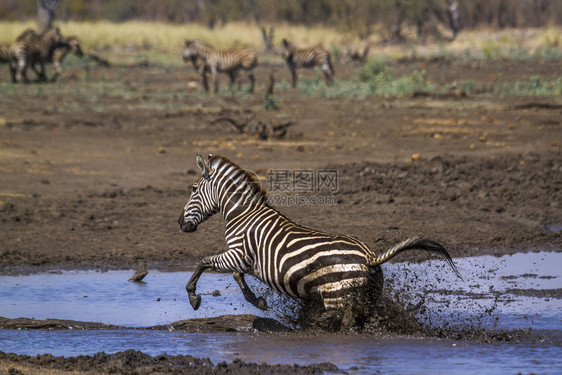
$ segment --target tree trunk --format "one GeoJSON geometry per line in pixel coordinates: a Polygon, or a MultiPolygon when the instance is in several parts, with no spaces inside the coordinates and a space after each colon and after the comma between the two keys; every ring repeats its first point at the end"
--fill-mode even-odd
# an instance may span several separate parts
{"type": "Polygon", "coordinates": [[[54,11],[57,5],[59,0],[37,0],[37,28],[38,34],[42,34],[49,29],[52,25],[53,20],[54,16],[54,11]]]}
{"type": "Polygon", "coordinates": [[[272,53],[273,49],[274,26],[270,26],[269,29],[269,35],[265,26],[261,26],[262,39],[265,52],[269,54],[272,53]]]}

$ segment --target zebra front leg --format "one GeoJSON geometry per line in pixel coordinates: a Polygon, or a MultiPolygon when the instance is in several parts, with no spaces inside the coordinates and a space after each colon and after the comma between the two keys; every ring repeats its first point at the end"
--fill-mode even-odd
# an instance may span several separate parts
{"type": "Polygon", "coordinates": [[[55,82],[62,73],[62,68],[60,62],[58,60],[54,62],[55,72],[54,76],[52,77],[51,82],[55,82]]]}
{"type": "MultiPolygon", "coordinates": [[[[230,90],[232,91],[233,88],[236,81],[237,74],[235,71],[231,71],[229,72],[230,84],[230,90]]],[[[238,91],[240,91],[241,87],[241,82],[242,81],[238,80],[238,91]]]]}
{"type": "Polygon", "coordinates": [[[291,74],[292,80],[292,87],[295,88],[297,83],[298,77],[295,66],[291,64],[289,67],[290,67],[291,74]]]}
{"type": "Polygon", "coordinates": [[[186,286],[186,290],[191,304],[195,311],[199,308],[201,301],[200,295],[196,295],[196,285],[201,275],[205,270],[210,269],[221,272],[246,272],[250,266],[245,261],[242,253],[234,248],[221,254],[203,258],[201,262],[197,267],[191,277],[186,286]]]}
{"type": "Polygon", "coordinates": [[[214,88],[214,93],[217,94],[218,94],[219,90],[218,85],[218,72],[216,67],[211,67],[211,78],[213,82],[214,88]]]}
{"type": "Polygon", "coordinates": [[[37,76],[37,79],[35,79],[39,82],[43,82],[48,80],[47,79],[45,73],[45,67],[43,62],[39,62],[40,69],[37,69],[36,64],[38,63],[34,62],[31,66],[37,76]]]}
{"type": "Polygon", "coordinates": [[[202,80],[202,84],[205,91],[208,92],[209,92],[209,88],[207,75],[206,72],[203,72],[201,75],[202,80]]]}
{"type": "Polygon", "coordinates": [[[245,281],[243,273],[233,272],[233,277],[240,287],[246,300],[259,309],[266,311],[268,307],[264,297],[257,297],[251,290],[245,281]]]}
{"type": "Polygon", "coordinates": [[[253,71],[251,71],[248,73],[248,77],[250,82],[250,87],[248,91],[249,93],[253,93],[254,91],[255,83],[255,79],[253,71]]]}
{"type": "Polygon", "coordinates": [[[188,295],[189,301],[193,309],[196,310],[198,309],[201,303],[201,296],[195,294],[196,290],[196,285],[201,275],[206,269],[211,268],[211,265],[206,262],[206,259],[203,259],[199,264],[192,275],[188,282],[186,286],[186,290],[188,295]]]}

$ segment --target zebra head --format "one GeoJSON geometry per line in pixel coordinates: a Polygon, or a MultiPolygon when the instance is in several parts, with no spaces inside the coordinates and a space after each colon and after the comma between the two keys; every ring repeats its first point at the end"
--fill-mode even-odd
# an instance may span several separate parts
{"type": "Polygon", "coordinates": [[[66,39],[66,43],[70,46],[71,50],[76,56],[81,57],[83,56],[83,51],[81,50],[80,43],[79,39],[75,36],[71,36],[67,38],[66,39]]]}
{"type": "Polygon", "coordinates": [[[183,58],[184,62],[192,61],[195,64],[196,61],[199,56],[199,50],[197,47],[197,42],[192,40],[187,40],[184,45],[183,58]]]}
{"type": "Polygon", "coordinates": [[[178,220],[179,227],[185,232],[192,232],[196,230],[198,225],[206,220],[211,216],[219,211],[219,205],[213,197],[212,190],[212,179],[214,172],[206,161],[205,162],[202,156],[198,154],[196,160],[198,166],[202,173],[202,177],[193,185],[190,198],[178,220]]]}
{"type": "Polygon", "coordinates": [[[285,59],[286,59],[291,55],[291,51],[294,47],[293,44],[286,39],[282,39],[281,44],[281,56],[285,59]]]}

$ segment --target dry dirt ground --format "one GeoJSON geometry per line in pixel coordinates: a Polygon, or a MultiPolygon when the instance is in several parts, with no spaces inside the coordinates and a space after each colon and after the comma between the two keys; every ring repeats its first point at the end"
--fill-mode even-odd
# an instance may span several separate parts
{"type": "MultiPolygon", "coordinates": [[[[146,261],[149,268],[182,269],[206,255],[225,250],[222,217],[214,217],[192,234],[181,233],[176,221],[188,198],[188,186],[198,178],[194,154],[224,154],[262,177],[267,188],[267,172],[331,167],[338,171],[338,191],[307,194],[336,197],[337,205],[282,205],[277,208],[298,222],[327,231],[355,235],[379,252],[407,237],[421,235],[445,242],[453,257],[480,254],[562,248],[562,232],[548,229],[562,226],[562,125],[562,103],[559,97],[521,97],[493,95],[416,95],[400,98],[341,99],[309,98],[289,88],[276,90],[277,112],[263,109],[263,89],[270,67],[258,68],[258,86],[255,95],[239,94],[216,96],[201,94],[200,89],[188,90],[185,83],[196,78],[192,68],[163,69],[142,65],[93,69],[85,83],[75,77],[81,73],[69,69],[57,84],[3,86],[0,123],[0,273],[7,274],[58,268],[113,268],[134,267],[139,260],[146,261]],[[225,116],[243,122],[243,108],[251,108],[259,120],[272,124],[294,121],[285,139],[263,140],[251,135],[241,135],[225,121],[210,126],[211,120],[225,116]],[[91,82],[97,78],[115,84],[109,88],[121,94],[105,93],[91,82]],[[173,93],[162,99],[167,108],[152,103],[154,93],[173,93]],[[75,93],[76,87],[85,87],[86,93],[75,93]]],[[[399,75],[424,67],[428,79],[440,82],[471,79],[484,88],[500,71],[505,82],[536,74],[548,77],[559,74],[560,61],[491,61],[484,64],[429,60],[396,63],[394,69],[399,75]]],[[[290,78],[284,66],[274,67],[279,82],[290,78]]],[[[338,66],[340,80],[354,73],[354,67],[338,66]]],[[[307,71],[303,76],[315,76],[319,72],[307,71]]],[[[8,79],[7,72],[2,71],[0,79],[8,79]]]]}
{"type": "MultiPolygon", "coordinates": [[[[419,94],[399,98],[337,99],[307,97],[283,84],[275,90],[276,112],[263,109],[265,83],[272,70],[278,82],[289,81],[288,69],[281,65],[258,67],[256,93],[208,95],[186,83],[197,78],[190,67],[164,69],[146,63],[133,66],[91,67],[86,78],[79,69],[67,69],[56,84],[2,85],[0,107],[0,274],[16,274],[63,269],[101,269],[134,268],[139,261],[145,261],[149,269],[186,270],[202,257],[225,250],[222,218],[218,214],[189,235],[181,232],[176,221],[189,197],[189,187],[198,177],[195,154],[223,154],[262,177],[266,187],[268,172],[330,168],[338,171],[337,192],[302,193],[306,196],[334,196],[338,204],[281,205],[277,208],[296,221],[324,231],[354,235],[379,252],[410,236],[425,236],[444,242],[453,258],[474,255],[562,249],[562,102],[559,96],[541,97],[502,96],[493,92],[499,72],[504,83],[534,76],[559,77],[561,60],[468,62],[445,59],[392,62],[396,75],[426,69],[426,78],[438,84],[472,79],[483,93],[472,96],[457,92],[432,95],[419,94]],[[261,121],[272,125],[294,121],[284,139],[264,139],[240,133],[226,122],[210,123],[224,116],[243,123],[246,107],[261,121]]],[[[338,80],[355,74],[357,66],[336,66],[338,80]]],[[[415,252],[401,256],[400,260],[422,261],[425,255],[415,252]]],[[[121,354],[142,362],[141,353],[121,354]]],[[[8,80],[7,69],[1,69],[0,80],[8,80]]],[[[310,77],[321,73],[310,71],[302,74],[310,77]]]]}

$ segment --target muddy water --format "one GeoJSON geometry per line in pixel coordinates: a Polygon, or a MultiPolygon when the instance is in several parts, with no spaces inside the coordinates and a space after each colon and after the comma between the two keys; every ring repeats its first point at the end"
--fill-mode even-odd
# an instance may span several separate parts
{"type": "MultiPolygon", "coordinates": [[[[236,333],[195,334],[175,331],[123,330],[92,331],[0,330],[0,350],[31,355],[41,353],[69,356],[103,351],[110,353],[133,348],[152,355],[164,353],[208,357],[215,363],[236,358],[255,362],[307,364],[328,361],[351,373],[463,373],[486,369],[486,373],[556,373],[562,371],[561,351],[562,347],[562,253],[542,253],[513,254],[499,258],[489,256],[457,259],[456,264],[464,279],[459,279],[439,260],[415,264],[400,263],[384,265],[387,289],[414,304],[424,299],[418,318],[427,324],[492,330],[503,329],[532,329],[530,334],[517,342],[500,342],[484,343],[473,341],[363,335],[248,334],[236,333]]],[[[204,295],[200,310],[192,312],[183,287],[190,274],[150,272],[143,285],[126,282],[131,272],[95,272],[91,271],[0,278],[0,315],[8,318],[31,317],[38,319],[54,318],[108,323],[130,327],[143,327],[165,324],[182,319],[246,313],[277,318],[285,316],[295,308],[288,299],[279,299],[257,281],[251,282],[258,294],[266,294],[271,310],[265,314],[245,302],[230,275],[207,273],[201,278],[198,291],[204,295]],[[212,296],[214,290],[220,291],[220,296],[212,296]]]]}

